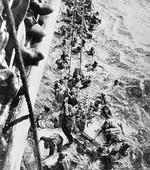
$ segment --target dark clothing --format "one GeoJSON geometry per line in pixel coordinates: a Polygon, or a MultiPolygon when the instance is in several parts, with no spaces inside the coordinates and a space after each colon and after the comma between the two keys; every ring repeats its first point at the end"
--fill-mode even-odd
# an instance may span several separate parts
{"type": "Polygon", "coordinates": [[[73,89],[71,88],[75,87],[78,82],[78,80],[77,82],[75,78],[71,78],[73,79],[69,79],[68,82],[68,88],[73,89]]]}
{"type": "Polygon", "coordinates": [[[56,63],[58,67],[58,69],[64,69],[65,65],[64,67],[64,63],[62,59],[58,59],[56,62],[56,63]]]}
{"type": "Polygon", "coordinates": [[[66,116],[64,113],[61,118],[61,126],[64,133],[69,141],[69,143],[73,143],[73,138],[71,134],[72,119],[70,116],[66,116]]]}
{"type": "Polygon", "coordinates": [[[85,122],[86,124],[85,120],[81,119],[77,124],[77,126],[80,132],[83,132],[85,128],[85,122]]]}
{"type": "Polygon", "coordinates": [[[100,159],[103,166],[103,168],[101,169],[108,170],[112,169],[114,164],[113,163],[111,157],[108,155],[103,155],[105,156],[101,156],[100,159]]]}
{"type": "Polygon", "coordinates": [[[71,17],[73,13],[74,12],[70,11],[67,7],[67,12],[66,10],[67,14],[67,17],[71,17]]]}
{"type": "Polygon", "coordinates": [[[43,170],[65,170],[62,164],[63,163],[58,162],[57,164],[51,167],[46,166],[48,165],[43,166],[43,170]]]}
{"type": "Polygon", "coordinates": [[[74,97],[70,97],[69,95],[68,104],[69,104],[73,106],[75,106],[78,102],[76,98],[74,97]]]}
{"type": "Polygon", "coordinates": [[[62,164],[63,163],[58,162],[53,170],[65,170],[62,164]]]}
{"type": "Polygon", "coordinates": [[[78,79],[78,77],[82,78],[83,80],[84,76],[83,73],[79,68],[75,68],[75,71],[73,73],[73,78],[78,79]]]}
{"type": "Polygon", "coordinates": [[[69,130],[67,126],[64,124],[62,127],[62,129],[64,133],[69,141],[70,144],[73,143],[73,138],[71,134],[71,130],[69,130]]]}
{"type": "MultiPolygon", "coordinates": [[[[39,139],[44,141],[44,147],[47,143],[49,150],[50,148],[49,155],[49,156],[53,155],[55,150],[55,145],[52,139],[47,137],[41,137],[41,139],[39,139]]],[[[46,148],[46,147],[45,146],[45,148],[46,148]]]]}
{"type": "Polygon", "coordinates": [[[92,81],[88,78],[89,79],[82,79],[81,84],[82,82],[82,87],[79,88],[82,89],[88,87],[91,82],[92,81]]]}
{"type": "Polygon", "coordinates": [[[55,146],[57,146],[57,152],[61,152],[62,149],[63,139],[59,134],[54,134],[53,136],[49,137],[41,137],[41,139],[39,139],[44,141],[44,147],[47,143],[48,145],[49,150],[50,148],[49,156],[53,155],[55,150],[55,146]]]}

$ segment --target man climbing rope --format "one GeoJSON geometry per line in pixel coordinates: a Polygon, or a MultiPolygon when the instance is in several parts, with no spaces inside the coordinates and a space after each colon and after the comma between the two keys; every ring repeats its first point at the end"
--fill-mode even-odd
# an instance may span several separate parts
{"type": "Polygon", "coordinates": [[[73,114],[71,105],[68,104],[68,98],[66,97],[63,103],[62,110],[62,114],[60,116],[60,121],[61,127],[69,142],[68,143],[69,145],[73,143],[73,138],[71,134],[72,125],[73,121],[73,114]]]}
{"type": "Polygon", "coordinates": [[[73,106],[74,106],[78,103],[77,98],[77,92],[75,88],[73,87],[69,93],[68,91],[68,104],[72,105],[73,106]]]}
{"type": "Polygon", "coordinates": [[[55,87],[55,94],[57,102],[58,102],[61,106],[63,102],[65,97],[66,97],[66,85],[64,79],[61,79],[56,83],[54,89],[55,87]]]}
{"type": "Polygon", "coordinates": [[[65,52],[64,50],[63,52],[60,59],[56,60],[56,62],[58,69],[65,69],[63,68],[67,67],[68,63],[68,56],[65,52]]]}

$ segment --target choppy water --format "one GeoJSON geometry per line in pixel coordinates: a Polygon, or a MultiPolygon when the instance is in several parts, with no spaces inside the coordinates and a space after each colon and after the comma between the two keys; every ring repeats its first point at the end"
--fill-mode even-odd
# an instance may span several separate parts
{"type": "MultiPolygon", "coordinates": [[[[150,82],[149,84],[144,80],[150,80],[150,6],[150,0],[93,0],[95,9],[99,12],[102,22],[93,33],[95,39],[86,41],[85,51],[94,45],[96,53],[94,57],[90,57],[84,54],[82,64],[82,68],[85,73],[92,76],[92,85],[80,93],[80,99],[85,98],[92,98],[102,91],[107,95],[107,100],[114,115],[124,122],[125,122],[128,127],[126,131],[133,141],[134,145],[133,150],[135,150],[135,158],[126,159],[120,168],[121,169],[129,169],[142,170],[144,167],[150,169],[150,161],[149,163],[144,160],[145,157],[150,158],[150,152],[147,156],[146,154],[149,150],[150,134],[150,102],[149,97],[150,91],[150,82]],[[87,72],[84,65],[95,60],[98,61],[99,67],[93,72],[87,72]],[[123,87],[118,87],[112,88],[115,79],[119,80],[123,83],[123,87]],[[139,157],[139,147],[144,155],[139,157]],[[144,84],[147,84],[147,89],[144,84]]],[[[63,73],[57,71],[56,68],[55,62],[60,56],[62,49],[58,48],[54,49],[53,47],[61,42],[58,38],[54,37],[49,59],[45,68],[45,72],[40,87],[37,100],[43,105],[52,106],[52,102],[54,98],[52,91],[52,86],[55,80],[61,78],[63,73]]],[[[74,56],[72,63],[72,70],[79,65],[79,57],[74,56]]],[[[60,25],[59,23],[56,28],[57,29],[60,25]]]]}

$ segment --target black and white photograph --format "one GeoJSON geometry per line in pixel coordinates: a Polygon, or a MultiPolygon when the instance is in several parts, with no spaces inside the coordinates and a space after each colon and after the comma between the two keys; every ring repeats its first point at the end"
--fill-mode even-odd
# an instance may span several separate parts
{"type": "Polygon", "coordinates": [[[0,170],[150,170],[150,0],[0,0],[0,170]]]}

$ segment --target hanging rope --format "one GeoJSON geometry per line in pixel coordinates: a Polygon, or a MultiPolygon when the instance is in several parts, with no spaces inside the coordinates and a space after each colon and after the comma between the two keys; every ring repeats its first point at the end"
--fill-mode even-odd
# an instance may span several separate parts
{"type": "Polygon", "coordinates": [[[81,34],[81,44],[80,57],[80,70],[82,70],[82,57],[83,51],[82,47],[83,49],[82,45],[83,39],[82,35],[84,30],[84,3],[83,2],[84,0],[79,1],[81,2],[81,9],[82,7],[81,14],[82,18],[81,31],[80,36],[81,34]]]}
{"type": "Polygon", "coordinates": [[[69,78],[70,76],[71,69],[72,55],[72,43],[74,40],[74,36],[75,22],[76,8],[77,4],[77,0],[74,0],[74,6],[72,20],[72,27],[71,40],[70,48],[69,61],[70,59],[69,68],[69,78]]]}
{"type": "Polygon", "coordinates": [[[15,49],[13,49],[13,50],[10,62],[9,66],[9,70],[13,70],[12,69],[14,63],[15,57],[15,49]]]}
{"type": "Polygon", "coordinates": [[[3,4],[8,16],[8,23],[12,32],[12,38],[16,52],[16,54],[17,64],[19,69],[24,91],[26,100],[28,106],[30,122],[31,122],[31,126],[33,131],[33,136],[35,144],[35,159],[37,160],[38,164],[38,170],[42,170],[41,159],[39,149],[37,133],[36,127],[34,123],[34,117],[33,110],[29,93],[28,88],[26,77],[25,69],[22,56],[17,39],[16,34],[15,23],[12,12],[9,7],[8,0],[2,0],[3,4]]]}

